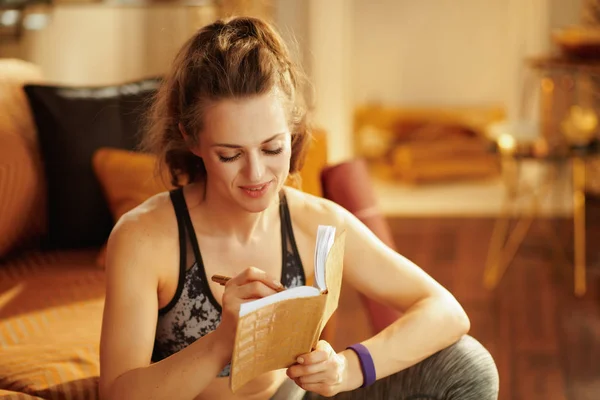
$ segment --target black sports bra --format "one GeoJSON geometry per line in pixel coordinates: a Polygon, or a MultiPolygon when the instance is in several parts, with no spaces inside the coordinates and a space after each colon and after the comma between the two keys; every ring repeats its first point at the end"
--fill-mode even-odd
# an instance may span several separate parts
{"type": "MultiPolygon", "coordinates": [[[[214,297],[209,286],[196,236],[181,187],[170,192],[170,196],[176,215],[179,233],[180,255],[179,281],[176,292],[172,300],[163,308],[159,310],[156,334],[152,361],[157,362],[183,349],[199,338],[216,329],[221,320],[221,307],[214,297]]],[[[280,213],[283,261],[281,283],[287,288],[305,285],[306,281],[303,267],[299,256],[294,237],[289,210],[283,190],[280,195],[280,213]]],[[[229,376],[230,363],[217,375],[221,377],[229,376]]]]}

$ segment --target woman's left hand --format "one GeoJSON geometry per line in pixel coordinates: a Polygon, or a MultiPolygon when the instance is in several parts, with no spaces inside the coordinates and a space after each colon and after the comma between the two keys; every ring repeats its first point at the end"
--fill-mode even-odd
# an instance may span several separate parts
{"type": "Polygon", "coordinates": [[[317,344],[315,350],[311,352],[298,357],[298,363],[288,368],[287,375],[296,382],[297,385],[307,391],[313,392],[326,397],[331,397],[342,391],[342,386],[346,378],[347,368],[346,358],[342,354],[337,354],[328,342],[321,340],[317,344]]]}

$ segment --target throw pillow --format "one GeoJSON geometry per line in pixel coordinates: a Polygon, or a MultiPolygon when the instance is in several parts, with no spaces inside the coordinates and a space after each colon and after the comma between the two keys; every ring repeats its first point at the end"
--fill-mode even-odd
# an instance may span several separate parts
{"type": "Polygon", "coordinates": [[[31,107],[38,133],[40,148],[47,184],[48,232],[42,243],[45,248],[75,248],[100,246],[107,238],[112,228],[112,217],[92,168],[91,161],[93,153],[100,147],[111,147],[133,150],[137,145],[139,132],[148,101],[159,85],[160,78],[151,78],[135,82],[107,87],[72,87],[41,85],[25,85],[24,89],[31,107]]]}

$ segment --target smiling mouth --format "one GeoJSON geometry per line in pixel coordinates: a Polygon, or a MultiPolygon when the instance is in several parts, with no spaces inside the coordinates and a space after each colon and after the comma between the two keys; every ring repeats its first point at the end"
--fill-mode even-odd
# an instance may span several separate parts
{"type": "Polygon", "coordinates": [[[272,182],[266,182],[266,183],[255,185],[240,186],[241,189],[251,191],[258,191],[262,190],[270,184],[272,182]]]}

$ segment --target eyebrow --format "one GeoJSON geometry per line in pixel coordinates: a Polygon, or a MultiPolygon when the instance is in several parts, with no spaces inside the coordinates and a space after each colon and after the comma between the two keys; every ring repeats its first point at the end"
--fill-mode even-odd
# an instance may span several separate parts
{"type": "MultiPolygon", "coordinates": [[[[212,147],[222,147],[238,149],[244,147],[239,145],[226,143],[216,143],[211,146],[212,147]]],[[[277,134],[276,134],[260,143],[262,144],[260,145],[270,142],[274,140],[285,133],[286,132],[282,132],[277,134]]]]}

